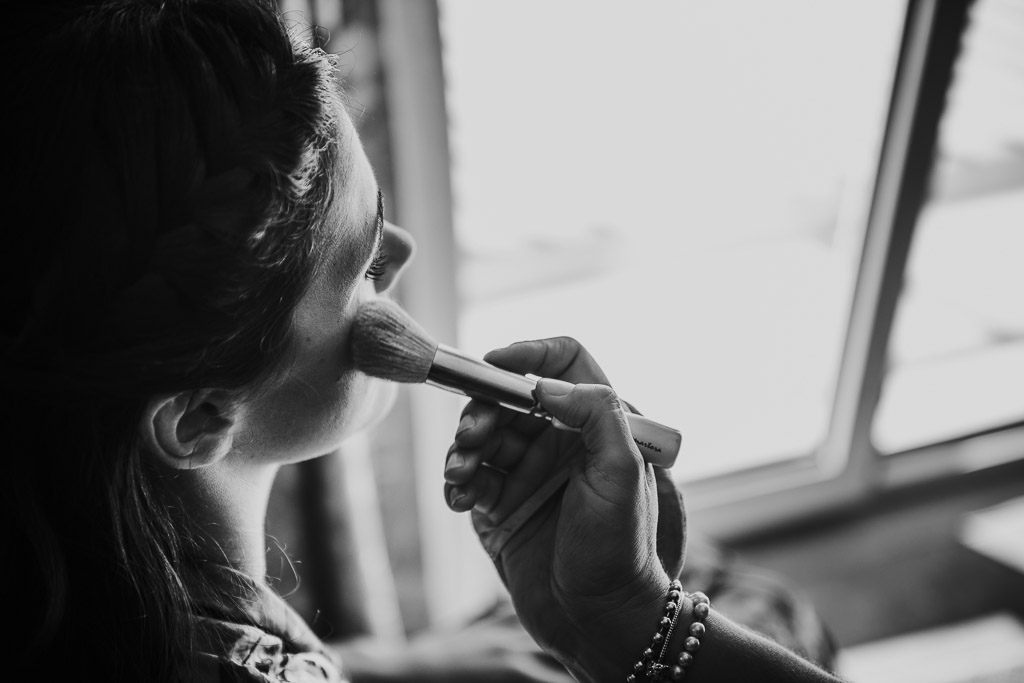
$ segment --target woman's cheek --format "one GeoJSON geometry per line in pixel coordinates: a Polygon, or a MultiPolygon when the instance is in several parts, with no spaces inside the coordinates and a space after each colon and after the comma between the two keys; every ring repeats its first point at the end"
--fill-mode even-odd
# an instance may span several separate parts
{"type": "Polygon", "coordinates": [[[379,423],[390,411],[394,405],[398,394],[398,388],[397,384],[363,375],[366,383],[362,398],[357,400],[358,404],[353,407],[354,415],[348,431],[352,433],[366,429],[379,423]]]}

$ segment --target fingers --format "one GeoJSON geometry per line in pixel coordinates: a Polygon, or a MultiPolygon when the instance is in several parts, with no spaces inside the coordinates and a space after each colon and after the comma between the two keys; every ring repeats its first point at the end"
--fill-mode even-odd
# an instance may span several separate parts
{"type": "Polygon", "coordinates": [[[507,410],[471,400],[465,409],[454,441],[448,451],[444,472],[446,501],[452,510],[459,512],[475,509],[498,522],[515,510],[552,476],[553,472],[571,457],[574,451],[556,447],[558,440],[569,438],[578,441],[576,435],[552,430],[547,421],[532,417],[526,418],[547,428],[547,434],[527,435],[512,427],[507,420],[507,410]]]}
{"type": "Polygon", "coordinates": [[[519,342],[504,348],[492,351],[484,356],[484,360],[500,367],[520,373],[559,378],[574,383],[610,384],[607,377],[587,350],[577,340],[567,337],[558,337],[549,339],[519,342]]]}
{"type": "Polygon", "coordinates": [[[542,503],[561,487],[568,475],[565,465],[578,455],[578,448],[556,448],[553,443],[560,435],[550,432],[531,445],[528,451],[524,454],[516,468],[504,477],[501,495],[493,507],[486,511],[492,523],[501,524],[528,502],[538,496],[537,500],[542,503]]]}
{"type": "MultiPolygon", "coordinates": [[[[531,445],[531,438],[507,426],[509,411],[472,400],[465,408],[453,443],[449,448],[444,470],[446,502],[453,511],[464,512],[474,508],[483,513],[491,513],[502,496],[505,473],[518,467],[531,445]]],[[[536,418],[529,418],[535,422],[547,423],[536,418]]],[[[520,489],[519,485],[513,487],[513,491],[520,489]]]]}
{"type": "MultiPolygon", "coordinates": [[[[445,464],[446,499],[452,510],[465,511],[475,507],[499,519],[524,500],[570,457],[573,451],[555,447],[555,440],[567,437],[563,432],[532,435],[523,434],[510,426],[507,410],[472,400],[466,408],[445,464]],[[515,474],[506,479],[505,473],[515,474]]],[[[537,398],[554,417],[569,426],[580,429],[584,448],[587,454],[585,470],[591,474],[592,485],[598,492],[625,503],[644,468],[620,403],[613,390],[606,385],[586,384],[573,385],[559,380],[543,379],[538,383],[537,398]]],[[[527,416],[530,421],[547,427],[544,421],[527,416]]]]}
{"type": "Polygon", "coordinates": [[[607,493],[612,493],[612,489],[631,490],[643,466],[640,454],[631,436],[625,413],[614,391],[609,386],[593,384],[572,384],[553,379],[542,379],[538,384],[536,395],[539,402],[556,419],[571,427],[579,428],[587,454],[587,469],[611,485],[607,493]]]}
{"type": "MultiPolygon", "coordinates": [[[[483,357],[485,361],[522,374],[530,374],[557,379],[576,384],[597,384],[610,386],[609,379],[589,352],[577,341],[568,336],[539,340],[518,342],[504,348],[491,351],[483,357]]],[[[545,423],[522,416],[514,416],[509,424],[526,434],[535,435],[546,427],[545,423]]]]}
{"type": "MultiPolygon", "coordinates": [[[[529,437],[516,430],[507,426],[508,412],[497,407],[476,402],[471,402],[465,409],[453,443],[449,449],[445,465],[445,480],[454,484],[465,484],[473,477],[479,466],[486,465],[501,471],[508,471],[516,466],[529,445],[529,437]]],[[[531,421],[541,423],[542,427],[547,426],[546,421],[530,417],[531,421]]]]}
{"type": "Polygon", "coordinates": [[[457,512],[463,512],[475,509],[486,514],[490,513],[494,508],[502,494],[504,475],[493,468],[484,466],[477,469],[471,479],[463,484],[445,483],[445,496],[450,509],[457,512]]]}

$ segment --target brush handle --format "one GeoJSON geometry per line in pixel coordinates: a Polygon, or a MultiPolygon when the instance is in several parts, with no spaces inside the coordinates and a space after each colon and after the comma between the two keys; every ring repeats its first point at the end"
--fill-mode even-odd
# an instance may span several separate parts
{"type": "Polygon", "coordinates": [[[681,433],[677,430],[641,415],[627,412],[626,416],[632,437],[645,461],[658,467],[671,468],[674,464],[681,446],[681,433]]]}
{"type": "MultiPolygon", "coordinates": [[[[446,346],[439,344],[425,383],[456,393],[499,405],[551,421],[556,428],[569,431],[581,431],[553,418],[535,399],[536,379],[502,369],[446,346]]],[[[681,435],[679,431],[637,414],[626,412],[627,420],[632,437],[645,461],[658,467],[671,468],[681,447],[681,435]]]]}
{"type": "MultiPolygon", "coordinates": [[[[631,435],[642,456],[647,463],[664,468],[671,468],[674,464],[681,446],[681,433],[675,429],[638,414],[627,412],[626,416],[631,435]]],[[[551,416],[543,415],[552,421],[553,426],[561,430],[579,432],[579,428],[572,427],[551,416]]]]}

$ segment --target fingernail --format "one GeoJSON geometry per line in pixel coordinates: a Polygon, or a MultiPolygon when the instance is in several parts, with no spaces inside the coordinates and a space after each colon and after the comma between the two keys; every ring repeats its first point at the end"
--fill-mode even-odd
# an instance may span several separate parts
{"type": "Polygon", "coordinates": [[[476,421],[474,417],[468,414],[463,416],[459,424],[456,435],[457,436],[462,433],[471,428],[475,425],[476,421]]]}
{"type": "Polygon", "coordinates": [[[449,492],[449,505],[452,507],[456,507],[459,502],[466,497],[466,493],[459,487],[452,487],[449,492]]]}
{"type": "Polygon", "coordinates": [[[553,426],[558,429],[565,431],[578,432],[576,433],[582,432],[582,429],[578,427],[574,427],[567,424],[555,417],[552,417],[551,420],[553,426]]]}
{"type": "Polygon", "coordinates": [[[464,456],[460,452],[455,452],[448,460],[445,468],[445,472],[448,472],[460,469],[464,466],[465,462],[464,456]]]}
{"type": "Polygon", "coordinates": [[[570,393],[576,385],[556,379],[546,378],[542,378],[538,383],[538,389],[546,395],[554,397],[564,396],[570,393]]]}

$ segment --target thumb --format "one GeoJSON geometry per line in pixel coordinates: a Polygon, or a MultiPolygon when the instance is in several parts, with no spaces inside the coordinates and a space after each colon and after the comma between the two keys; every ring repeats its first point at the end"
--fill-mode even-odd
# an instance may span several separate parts
{"type": "Polygon", "coordinates": [[[571,384],[557,379],[541,378],[538,383],[535,394],[538,401],[555,419],[569,427],[579,430],[587,453],[587,466],[596,468],[616,481],[628,482],[636,478],[637,472],[643,469],[641,457],[631,435],[626,416],[617,395],[610,386],[598,384],[571,384]]]}

